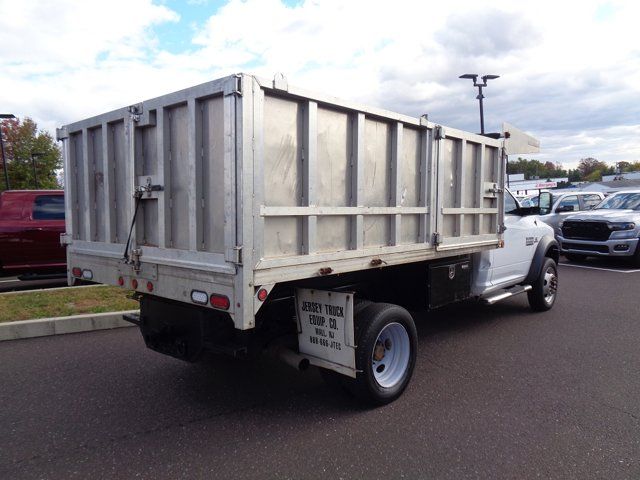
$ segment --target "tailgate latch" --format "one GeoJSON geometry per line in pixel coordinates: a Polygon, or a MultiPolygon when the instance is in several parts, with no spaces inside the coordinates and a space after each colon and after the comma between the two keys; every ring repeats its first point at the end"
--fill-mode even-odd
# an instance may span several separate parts
{"type": "Polygon", "coordinates": [[[135,190],[134,197],[142,199],[143,195],[146,194],[148,198],[152,196],[152,192],[163,191],[164,187],[161,185],[153,185],[150,177],[147,177],[146,185],[142,185],[136,186],[135,190]]]}

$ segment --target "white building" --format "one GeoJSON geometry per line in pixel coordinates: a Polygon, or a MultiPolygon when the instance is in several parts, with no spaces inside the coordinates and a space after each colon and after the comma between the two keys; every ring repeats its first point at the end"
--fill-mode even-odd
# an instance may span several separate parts
{"type": "Polygon", "coordinates": [[[536,194],[543,190],[546,190],[556,188],[559,183],[564,182],[568,182],[568,177],[556,178],[546,179],[548,178],[538,179],[533,179],[525,180],[524,174],[513,174],[508,175],[507,182],[509,190],[516,195],[523,195],[536,194]]]}
{"type": "Polygon", "coordinates": [[[602,182],[607,182],[619,180],[640,180],[640,172],[630,172],[626,173],[622,173],[611,175],[604,175],[602,178],[602,182]]]}

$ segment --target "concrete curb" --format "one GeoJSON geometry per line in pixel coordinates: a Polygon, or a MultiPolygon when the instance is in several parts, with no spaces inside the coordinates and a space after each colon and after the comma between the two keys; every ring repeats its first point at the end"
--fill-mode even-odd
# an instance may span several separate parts
{"type": "Polygon", "coordinates": [[[0,323],[0,341],[22,339],[45,336],[65,334],[134,326],[134,325],[121,319],[123,314],[132,313],[138,313],[138,309],[129,311],[101,313],[49,318],[2,323],[0,323]]]}

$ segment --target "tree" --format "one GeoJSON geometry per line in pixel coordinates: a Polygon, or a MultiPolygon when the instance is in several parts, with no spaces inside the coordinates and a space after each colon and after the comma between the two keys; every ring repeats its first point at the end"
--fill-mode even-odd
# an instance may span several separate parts
{"type": "Polygon", "coordinates": [[[527,180],[535,177],[548,179],[547,178],[563,177],[567,176],[567,172],[562,169],[562,165],[558,163],[547,162],[543,163],[534,159],[530,160],[524,159],[519,157],[516,161],[509,161],[508,168],[508,174],[524,173],[527,180]]]}
{"type": "Polygon", "coordinates": [[[633,171],[631,169],[632,165],[630,162],[624,161],[619,161],[621,162],[617,162],[617,168],[620,173],[633,171]]]}
{"type": "Polygon", "coordinates": [[[602,180],[602,171],[600,170],[595,170],[582,179],[589,182],[597,182],[602,180]]]}
{"type": "Polygon", "coordinates": [[[600,171],[600,179],[602,174],[607,172],[609,168],[606,163],[598,160],[592,157],[588,157],[581,159],[577,168],[580,173],[581,177],[586,180],[591,174],[597,171],[600,171]]]}
{"type": "MultiPolygon", "coordinates": [[[[9,180],[11,189],[52,189],[61,188],[57,175],[62,166],[62,157],[60,149],[51,135],[47,132],[38,129],[37,125],[30,117],[25,117],[22,121],[18,119],[4,120],[2,124],[2,131],[4,135],[6,163],[2,162],[8,169],[9,180]]],[[[0,191],[6,188],[4,182],[0,182],[0,191]]]]}

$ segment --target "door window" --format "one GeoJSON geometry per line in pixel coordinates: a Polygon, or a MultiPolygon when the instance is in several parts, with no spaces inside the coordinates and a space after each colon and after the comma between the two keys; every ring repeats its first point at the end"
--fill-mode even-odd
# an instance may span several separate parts
{"type": "Polygon", "coordinates": [[[505,190],[504,198],[505,206],[505,214],[517,214],[518,212],[518,205],[511,193],[505,190]]]}
{"type": "Polygon", "coordinates": [[[562,208],[565,207],[569,206],[573,206],[573,211],[578,211],[579,209],[579,201],[577,196],[576,195],[572,195],[564,198],[560,201],[557,208],[556,207],[556,211],[562,211],[562,208]]]}
{"type": "Polygon", "coordinates": [[[33,220],[65,220],[64,200],[64,196],[60,195],[44,195],[36,197],[34,202],[33,215],[33,220]]]}
{"type": "Polygon", "coordinates": [[[584,209],[588,209],[596,205],[601,202],[601,197],[597,195],[593,194],[582,195],[583,206],[584,204],[584,209]]]}

